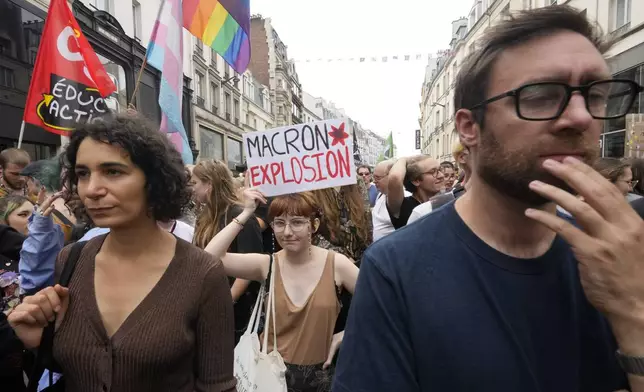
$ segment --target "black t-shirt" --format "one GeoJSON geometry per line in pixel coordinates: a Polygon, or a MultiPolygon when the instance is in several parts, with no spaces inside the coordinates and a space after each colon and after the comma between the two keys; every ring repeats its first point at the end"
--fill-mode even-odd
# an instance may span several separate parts
{"type": "Polygon", "coordinates": [[[421,203],[412,196],[408,196],[404,198],[400,208],[399,217],[397,218],[393,216],[389,209],[389,207],[387,204],[387,208],[389,215],[390,219],[394,228],[398,229],[406,225],[411,214],[414,208],[421,204],[421,203]]]}
{"type": "Polygon", "coordinates": [[[262,237],[264,253],[269,253],[267,254],[278,252],[281,248],[274,238],[274,234],[271,226],[270,225],[270,220],[268,215],[268,211],[273,198],[267,198],[267,203],[259,205],[256,210],[255,215],[259,218],[264,222],[266,226],[262,233],[262,237]]]}
{"type": "Polygon", "coordinates": [[[632,204],[631,205],[640,216],[643,220],[644,218],[644,198],[639,198],[630,203],[632,204]]]}
{"type": "Polygon", "coordinates": [[[480,392],[520,391],[525,392],[605,392],[627,389],[627,381],[615,358],[616,343],[606,320],[587,300],[580,283],[577,264],[570,246],[558,236],[544,256],[533,259],[518,259],[498,252],[476,236],[462,220],[451,203],[412,225],[402,228],[373,244],[364,256],[335,374],[333,392],[431,392],[435,391],[480,392]]]}
{"type": "MultiPolygon", "coordinates": [[[[248,220],[233,242],[228,250],[231,253],[263,253],[263,245],[259,223],[254,217],[248,220]]],[[[258,282],[251,282],[245,292],[239,298],[234,307],[235,329],[236,344],[247,327],[261,284],[258,282]]],[[[228,224],[244,210],[239,206],[232,206],[225,217],[226,224],[228,224]]],[[[229,278],[229,282],[232,286],[236,278],[229,278]]],[[[226,226],[222,224],[221,228],[226,226]]]]}

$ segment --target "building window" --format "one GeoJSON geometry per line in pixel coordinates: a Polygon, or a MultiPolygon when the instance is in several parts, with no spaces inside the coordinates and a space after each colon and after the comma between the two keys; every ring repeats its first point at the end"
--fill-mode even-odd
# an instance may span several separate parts
{"type": "Polygon", "coordinates": [[[211,47],[211,65],[217,73],[219,72],[218,67],[218,56],[217,52],[213,49],[211,47]]]}
{"type": "Polygon", "coordinates": [[[132,3],[132,8],[134,28],[134,37],[140,41],[142,37],[142,23],[141,6],[139,2],[135,0],[132,3]]]}
{"type": "Polygon", "coordinates": [[[257,120],[255,117],[253,120],[253,127],[256,131],[257,129],[257,120]]]}
{"type": "MultiPolygon", "coordinates": [[[[24,63],[35,63],[32,53],[37,53],[44,24],[44,20],[10,1],[0,0],[0,55],[17,60],[24,63]]],[[[24,69],[16,69],[19,80],[23,80],[24,76],[20,74],[30,68],[25,66],[24,69]]]]}
{"type": "Polygon", "coordinates": [[[242,142],[229,137],[227,140],[227,157],[228,167],[232,170],[234,170],[236,165],[241,165],[243,161],[242,148],[242,142]]]}
{"type": "Polygon", "coordinates": [[[230,121],[231,113],[231,107],[230,109],[231,103],[231,96],[230,94],[226,92],[225,95],[224,107],[225,111],[226,119],[230,121]]]}
{"type": "Polygon", "coordinates": [[[241,102],[237,99],[234,99],[233,102],[233,106],[234,104],[233,110],[235,121],[235,122],[238,126],[239,121],[240,113],[239,115],[240,106],[239,102],[241,102]]]}
{"type": "Polygon", "coordinates": [[[14,71],[11,69],[4,67],[0,66],[0,86],[2,86],[10,88],[15,88],[15,80],[14,71]]]}
{"type": "Polygon", "coordinates": [[[113,14],[114,12],[114,7],[113,0],[93,0],[93,5],[94,5],[96,9],[108,12],[108,13],[113,14]]]}
{"type": "Polygon", "coordinates": [[[218,114],[218,109],[220,105],[220,101],[219,88],[215,83],[211,84],[211,99],[212,111],[214,114],[218,114]]]}
{"type": "Polygon", "coordinates": [[[195,93],[197,97],[202,98],[203,98],[204,94],[204,75],[199,72],[195,72],[195,93]]]}
{"type": "Polygon", "coordinates": [[[602,135],[602,156],[605,157],[619,158],[624,157],[625,150],[626,132],[624,131],[619,131],[606,134],[602,135]]]}
{"type": "Polygon", "coordinates": [[[630,22],[631,4],[631,0],[611,0],[610,7],[610,12],[612,23],[612,30],[616,30],[630,22]]]}
{"type": "Polygon", "coordinates": [[[509,17],[511,15],[510,12],[510,4],[507,4],[503,9],[501,12],[501,16],[505,18],[509,17]]]}
{"type": "Polygon", "coordinates": [[[116,112],[120,112],[122,107],[123,108],[127,107],[128,98],[127,93],[127,85],[125,69],[120,65],[99,54],[97,55],[106,72],[118,90],[109,97],[105,99],[107,106],[112,110],[116,112]]]}
{"type": "Polygon", "coordinates": [[[223,141],[223,134],[211,130],[200,125],[199,129],[200,131],[200,158],[205,159],[214,159],[218,160],[223,161],[224,156],[223,141]]]}
{"type": "MultiPolygon", "coordinates": [[[[640,84],[644,83],[644,65],[638,66],[614,75],[614,78],[619,79],[625,79],[632,80],[640,84]]],[[[624,130],[626,129],[626,116],[620,118],[605,121],[605,132],[607,133],[624,130]]],[[[629,112],[630,113],[644,113],[644,91],[637,96],[635,101],[629,112]]]]}
{"type": "Polygon", "coordinates": [[[195,46],[195,53],[198,55],[203,58],[203,42],[198,39],[196,39],[195,46]]]}

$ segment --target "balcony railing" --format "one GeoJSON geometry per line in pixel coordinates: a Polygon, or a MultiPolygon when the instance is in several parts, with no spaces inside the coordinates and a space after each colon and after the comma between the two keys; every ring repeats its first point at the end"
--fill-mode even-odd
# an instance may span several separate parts
{"type": "Polygon", "coordinates": [[[630,22],[629,22],[614,30],[608,35],[608,39],[612,41],[620,37],[630,30],[631,24],[630,22]]]}
{"type": "Polygon", "coordinates": [[[203,97],[197,96],[197,106],[203,109],[205,109],[205,99],[203,97]]]}
{"type": "Polygon", "coordinates": [[[225,116],[226,120],[229,121],[231,120],[231,115],[230,113],[226,113],[225,116]]]}
{"type": "Polygon", "coordinates": [[[236,117],[234,120],[235,125],[239,126],[239,118],[236,117]]]}
{"type": "Polygon", "coordinates": [[[218,115],[218,107],[214,105],[212,107],[212,113],[215,113],[213,114],[218,115]]]}

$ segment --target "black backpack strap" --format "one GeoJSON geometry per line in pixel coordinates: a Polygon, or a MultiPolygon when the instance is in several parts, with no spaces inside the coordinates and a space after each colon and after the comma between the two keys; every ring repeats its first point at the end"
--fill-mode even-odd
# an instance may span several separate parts
{"type": "Polygon", "coordinates": [[[265,294],[269,294],[268,293],[270,289],[270,282],[273,266],[274,259],[274,255],[272,252],[269,257],[269,268],[265,282],[266,282],[266,289],[265,294]]]}
{"type": "MultiPolygon", "coordinates": [[[[29,380],[27,388],[27,392],[37,392],[39,382],[45,369],[46,362],[52,362],[53,354],[52,355],[55,330],[55,321],[48,324],[43,331],[41,339],[41,343],[38,349],[36,359],[29,380]]],[[[76,242],[72,247],[62,270],[58,284],[65,287],[68,286],[83,248],[87,242],[76,242]]]]}

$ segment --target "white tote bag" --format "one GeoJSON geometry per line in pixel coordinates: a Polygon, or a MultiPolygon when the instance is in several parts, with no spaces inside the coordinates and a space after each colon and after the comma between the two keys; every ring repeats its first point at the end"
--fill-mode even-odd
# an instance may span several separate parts
{"type": "MultiPolygon", "coordinates": [[[[246,331],[242,336],[234,351],[234,374],[237,380],[237,392],[287,392],[286,377],[285,379],[286,367],[282,357],[277,350],[276,339],[274,285],[274,274],[271,273],[265,324],[263,344],[260,349],[258,333],[260,315],[266,290],[266,282],[263,282],[246,331]],[[267,354],[269,322],[272,321],[273,341],[273,350],[267,354]]],[[[274,272],[273,266],[274,261],[271,254],[271,270],[274,272]]]]}

